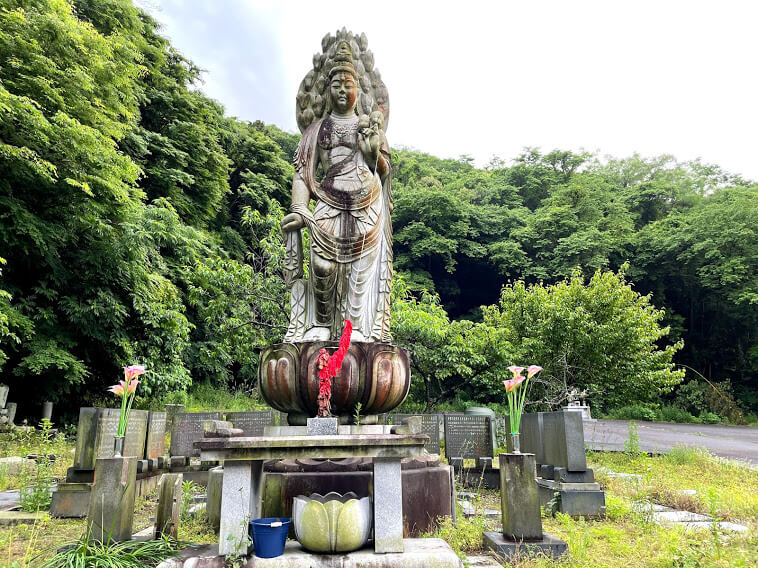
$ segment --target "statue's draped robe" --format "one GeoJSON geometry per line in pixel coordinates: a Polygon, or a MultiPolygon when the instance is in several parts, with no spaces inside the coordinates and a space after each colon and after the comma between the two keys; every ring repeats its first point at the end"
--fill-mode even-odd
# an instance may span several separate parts
{"type": "MultiPolygon", "coordinates": [[[[301,278],[302,247],[298,230],[287,235],[287,274],[291,289],[291,308],[290,325],[284,341],[295,342],[312,339],[308,332],[314,328],[329,328],[330,339],[339,339],[345,318],[351,320],[354,330],[359,331],[366,341],[391,341],[389,304],[392,278],[391,191],[389,173],[384,184],[378,173],[369,169],[358,146],[357,119],[342,119],[328,117],[311,124],[303,134],[295,156],[295,167],[316,203],[312,213],[304,204],[293,204],[292,210],[302,215],[310,237],[310,268],[307,280],[301,278]],[[315,179],[318,153],[327,153],[328,163],[322,164],[324,175],[320,183],[315,179]],[[325,260],[318,265],[334,267],[327,270],[314,270],[314,260],[325,260]]],[[[390,159],[388,145],[383,141],[381,151],[389,167],[390,159]]]]}

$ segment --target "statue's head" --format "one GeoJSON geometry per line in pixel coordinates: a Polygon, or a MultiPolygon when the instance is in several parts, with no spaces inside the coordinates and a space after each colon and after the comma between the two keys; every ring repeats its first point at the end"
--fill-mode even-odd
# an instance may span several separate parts
{"type": "Polygon", "coordinates": [[[329,83],[331,107],[340,113],[345,114],[355,109],[358,93],[358,88],[359,80],[353,62],[352,52],[348,42],[344,41],[339,44],[334,57],[334,64],[329,74],[329,83]]]}

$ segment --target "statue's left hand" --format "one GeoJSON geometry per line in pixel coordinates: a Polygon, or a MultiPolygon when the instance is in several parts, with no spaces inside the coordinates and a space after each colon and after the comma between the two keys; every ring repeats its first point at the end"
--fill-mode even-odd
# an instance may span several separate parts
{"type": "Polygon", "coordinates": [[[377,162],[379,154],[379,149],[381,145],[381,135],[379,130],[374,128],[360,130],[358,137],[359,146],[367,163],[368,164],[373,167],[377,162]]]}

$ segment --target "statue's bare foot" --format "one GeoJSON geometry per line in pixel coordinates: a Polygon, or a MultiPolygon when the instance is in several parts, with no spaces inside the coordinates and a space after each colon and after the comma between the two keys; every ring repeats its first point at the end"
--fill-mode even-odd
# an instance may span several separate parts
{"type": "Polygon", "coordinates": [[[307,331],[303,337],[304,341],[329,341],[331,338],[330,330],[328,327],[324,327],[316,326],[307,331]]]}

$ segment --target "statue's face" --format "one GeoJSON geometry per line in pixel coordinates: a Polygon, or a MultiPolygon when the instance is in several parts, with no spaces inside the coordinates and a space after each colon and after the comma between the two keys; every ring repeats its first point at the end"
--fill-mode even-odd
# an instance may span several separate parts
{"type": "Polygon", "coordinates": [[[332,79],[330,85],[330,93],[333,107],[341,113],[346,113],[354,108],[357,97],[357,87],[353,76],[349,73],[337,73],[332,79]]]}

